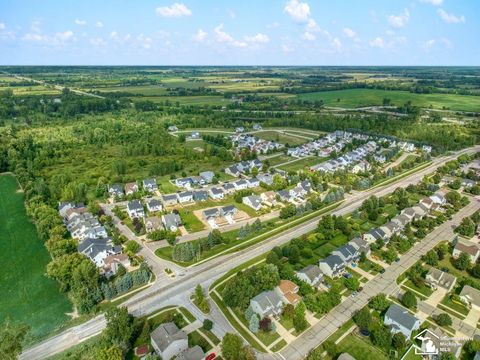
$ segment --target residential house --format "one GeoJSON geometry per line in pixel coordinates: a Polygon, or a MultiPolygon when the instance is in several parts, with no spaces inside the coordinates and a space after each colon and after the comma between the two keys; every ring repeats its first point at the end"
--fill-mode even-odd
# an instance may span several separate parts
{"type": "Polygon", "coordinates": [[[127,212],[130,218],[132,219],[137,218],[141,218],[145,217],[145,213],[144,208],[140,200],[133,200],[128,202],[127,207],[127,212]]]}
{"type": "Polygon", "coordinates": [[[136,182],[132,182],[130,183],[126,183],[125,186],[125,194],[127,195],[131,195],[138,191],[139,189],[138,185],[136,182]]]}
{"type": "Polygon", "coordinates": [[[366,161],[363,160],[359,162],[352,167],[351,172],[355,174],[362,172],[362,173],[365,172],[369,171],[371,169],[371,165],[366,161]]]}
{"type": "Polygon", "coordinates": [[[411,208],[413,209],[415,213],[414,218],[415,220],[419,220],[425,216],[427,215],[428,211],[424,207],[417,205],[416,205],[411,208]]]}
{"type": "Polygon", "coordinates": [[[244,180],[239,180],[233,183],[236,191],[244,190],[248,188],[248,183],[244,180]]]}
{"type": "Polygon", "coordinates": [[[227,220],[230,224],[230,219],[233,220],[233,217],[237,214],[238,210],[234,205],[229,205],[222,207],[220,210],[220,214],[227,219],[227,220]]]}
{"type": "Polygon", "coordinates": [[[113,198],[117,197],[120,198],[124,196],[124,194],[123,187],[119,184],[113,184],[108,187],[108,191],[109,195],[113,198]]]}
{"type": "Polygon", "coordinates": [[[347,243],[356,248],[356,250],[358,258],[360,258],[360,255],[364,252],[365,256],[369,256],[371,251],[370,248],[368,241],[365,240],[359,237],[356,237],[351,240],[347,243]]]}
{"type": "Polygon", "coordinates": [[[104,261],[108,256],[116,253],[116,251],[112,245],[111,239],[107,238],[101,239],[93,239],[87,238],[77,246],[78,252],[86,256],[98,267],[102,267],[105,265],[104,261]]]}
{"type": "Polygon", "coordinates": [[[162,215],[162,222],[165,228],[169,231],[175,232],[179,229],[178,228],[182,223],[180,216],[176,213],[169,213],[171,214],[162,215]]]}
{"type": "Polygon", "coordinates": [[[211,187],[213,188],[210,188],[208,193],[211,198],[215,200],[220,200],[224,199],[225,193],[221,188],[211,187]]]}
{"type": "Polygon", "coordinates": [[[480,255],[480,249],[478,244],[472,242],[459,240],[456,244],[453,250],[452,255],[454,258],[458,258],[462,252],[470,256],[470,260],[473,263],[477,262],[478,259],[480,255]]]}
{"type": "Polygon", "coordinates": [[[210,208],[212,209],[207,209],[202,212],[202,215],[204,219],[208,221],[212,219],[215,219],[220,216],[220,210],[217,208],[210,208]]]}
{"type": "Polygon", "coordinates": [[[162,229],[163,225],[161,218],[157,216],[152,216],[154,217],[149,217],[145,218],[145,228],[148,233],[158,230],[162,229]]]}
{"type": "Polygon", "coordinates": [[[258,314],[261,319],[267,316],[276,316],[280,315],[283,309],[284,303],[282,297],[277,291],[271,290],[269,291],[265,291],[259,294],[250,300],[250,306],[254,313],[258,314]]]}
{"type": "Polygon", "coordinates": [[[413,207],[409,207],[404,209],[401,211],[401,214],[407,217],[409,221],[412,221],[415,217],[416,214],[415,209],[411,208],[413,207]]]}
{"type": "Polygon", "coordinates": [[[197,131],[195,131],[191,133],[190,138],[193,139],[200,139],[200,133],[197,131]]]}
{"type": "Polygon", "coordinates": [[[432,199],[428,197],[424,197],[426,198],[422,198],[419,203],[419,206],[423,208],[428,212],[428,211],[432,210],[434,203],[432,199]]]}
{"type": "Polygon", "coordinates": [[[176,360],[204,360],[206,355],[203,351],[201,347],[198,345],[193,346],[195,347],[189,348],[181,352],[176,356],[176,360]]]}
{"type": "Polygon", "coordinates": [[[385,240],[387,237],[386,233],[380,228],[376,228],[369,230],[367,233],[363,234],[363,239],[367,241],[369,243],[373,243],[379,240],[385,241],[385,240]]]}
{"type": "Polygon", "coordinates": [[[259,187],[260,185],[260,181],[256,178],[252,178],[245,181],[247,181],[247,186],[248,188],[252,188],[259,187]]]}
{"type": "Polygon", "coordinates": [[[126,270],[131,264],[128,255],[124,254],[114,254],[107,256],[104,260],[103,273],[108,277],[115,276],[120,268],[120,267],[124,267],[126,270]]]}
{"type": "Polygon", "coordinates": [[[265,185],[269,186],[273,184],[273,175],[269,173],[261,173],[257,175],[257,179],[258,179],[260,183],[264,183],[265,185]]]}
{"type": "Polygon", "coordinates": [[[404,229],[406,225],[410,223],[410,218],[407,216],[403,214],[402,214],[395,216],[391,221],[397,224],[400,228],[400,229],[404,229]]]}
{"type": "Polygon", "coordinates": [[[305,180],[303,181],[302,181],[297,184],[297,188],[301,188],[304,192],[305,195],[310,193],[312,190],[312,186],[310,182],[311,181],[305,180]]]}
{"type": "Polygon", "coordinates": [[[165,206],[169,206],[176,205],[178,202],[177,194],[166,194],[162,195],[162,201],[165,206]]]}
{"type": "Polygon", "coordinates": [[[299,287],[299,286],[289,280],[280,280],[280,281],[279,285],[274,289],[279,292],[283,299],[283,303],[290,304],[296,306],[301,300],[302,299],[300,295],[298,295],[299,287]]]}
{"type": "Polygon", "coordinates": [[[207,201],[209,196],[209,193],[205,190],[198,190],[193,193],[193,200],[197,202],[202,201],[207,201]]]}
{"type": "Polygon", "coordinates": [[[432,267],[428,272],[426,276],[426,281],[429,286],[433,289],[437,289],[439,287],[446,289],[448,292],[452,291],[456,283],[456,278],[455,276],[440,270],[432,267]]]}
{"type": "Polygon", "coordinates": [[[188,349],[188,337],[186,333],[178,328],[173,322],[171,322],[162,324],[153,331],[150,336],[151,340],[151,344],[157,354],[164,360],[169,360],[184,351],[188,349]]]}
{"type": "Polygon", "coordinates": [[[142,181],[143,190],[148,192],[151,193],[158,191],[158,186],[155,178],[149,178],[151,179],[146,179],[142,181]]]}
{"type": "Polygon", "coordinates": [[[420,320],[413,315],[406,309],[399,305],[393,303],[389,308],[386,313],[384,319],[384,324],[391,327],[391,331],[393,334],[398,333],[402,333],[408,340],[411,336],[412,332],[419,329],[421,324],[420,320]]]}
{"type": "Polygon", "coordinates": [[[243,197],[242,202],[246,205],[257,211],[261,210],[262,206],[262,201],[260,196],[256,195],[253,195],[249,196],[243,197]]]}
{"type": "Polygon", "coordinates": [[[175,184],[177,187],[189,189],[194,185],[191,177],[187,177],[185,178],[181,178],[175,179],[175,184]]]}
{"type": "Polygon", "coordinates": [[[253,130],[257,131],[262,130],[262,125],[256,123],[254,124],[253,125],[253,130]]]}
{"type": "Polygon", "coordinates": [[[245,132],[245,128],[243,127],[236,127],[235,130],[236,133],[241,133],[245,132]]]}
{"type": "Polygon", "coordinates": [[[236,190],[234,185],[231,183],[224,183],[222,186],[222,188],[225,194],[231,194],[235,193],[236,190]]]}
{"type": "Polygon", "coordinates": [[[183,191],[185,192],[181,192],[177,193],[178,202],[181,203],[185,203],[194,201],[193,200],[193,192],[191,191],[183,191]]]}
{"type": "Polygon", "coordinates": [[[173,125],[171,126],[169,126],[168,129],[169,132],[174,132],[178,131],[178,130],[177,126],[173,125]]]}
{"type": "Polygon", "coordinates": [[[442,206],[446,204],[447,202],[446,198],[445,198],[444,194],[438,192],[429,197],[434,203],[439,205],[442,206]]]}
{"type": "Polygon", "coordinates": [[[285,190],[281,190],[277,192],[277,194],[281,201],[288,202],[293,202],[294,200],[294,198],[289,191],[285,190]]]}
{"type": "Polygon", "coordinates": [[[296,276],[301,280],[304,281],[314,288],[318,288],[321,283],[323,278],[323,274],[319,267],[315,265],[309,265],[304,268],[296,272],[296,276]]]}
{"type": "Polygon", "coordinates": [[[476,311],[480,310],[480,290],[474,288],[469,285],[464,285],[459,295],[461,301],[471,308],[475,309],[476,311]]]}
{"type": "Polygon", "coordinates": [[[331,278],[340,276],[344,271],[346,266],[345,262],[344,262],[340,256],[332,254],[326,258],[319,261],[319,268],[321,269],[322,273],[330,277],[331,278]]]}
{"type": "Polygon", "coordinates": [[[465,188],[471,188],[476,185],[476,181],[470,179],[462,178],[461,181],[461,186],[465,188]]]}
{"type": "Polygon", "coordinates": [[[206,183],[204,184],[208,184],[212,183],[215,176],[214,172],[210,171],[203,171],[205,172],[200,172],[199,175],[203,180],[206,183]]]}
{"type": "Polygon", "coordinates": [[[75,203],[71,202],[60,202],[59,205],[58,209],[59,213],[62,218],[62,219],[66,217],[66,214],[69,209],[73,209],[77,207],[75,203]]]}
{"type": "Polygon", "coordinates": [[[163,207],[161,201],[157,199],[153,199],[153,198],[151,199],[147,199],[146,202],[147,210],[150,212],[158,212],[162,211],[163,207]]]}
{"type": "Polygon", "coordinates": [[[334,251],[330,254],[339,256],[346,265],[348,265],[357,261],[360,255],[360,254],[357,250],[352,244],[348,243],[342,246],[341,246],[334,250],[334,251]]]}
{"type": "Polygon", "coordinates": [[[225,173],[230,175],[234,177],[239,177],[241,173],[240,170],[236,164],[230,166],[225,169],[225,173]]]}
{"type": "Polygon", "coordinates": [[[268,192],[261,193],[260,196],[262,202],[266,205],[272,207],[277,205],[276,195],[274,191],[266,191],[268,192]]]}

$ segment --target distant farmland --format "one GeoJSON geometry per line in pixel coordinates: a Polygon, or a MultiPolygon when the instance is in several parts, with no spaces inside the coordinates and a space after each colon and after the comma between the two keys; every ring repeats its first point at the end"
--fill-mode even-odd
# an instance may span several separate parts
{"type": "Polygon", "coordinates": [[[46,266],[50,259],[47,251],[43,243],[37,236],[35,227],[26,214],[23,202],[24,198],[22,193],[17,192],[17,182],[13,176],[5,175],[0,175],[0,228],[0,258],[3,269],[0,273],[0,286],[2,293],[0,300],[0,322],[9,316],[13,321],[25,323],[31,327],[29,336],[30,340],[44,336],[57,328],[70,318],[65,314],[72,311],[71,305],[64,294],[60,293],[57,283],[45,276],[46,266]]]}
{"type": "Polygon", "coordinates": [[[472,96],[448,94],[417,94],[404,91],[394,91],[370,89],[345,89],[347,90],[325,91],[301,94],[297,97],[303,100],[323,100],[325,105],[348,108],[354,108],[367,106],[382,105],[384,98],[390,98],[392,105],[402,105],[409,101],[414,105],[425,108],[432,107],[436,109],[444,109],[470,111],[480,112],[480,96],[472,96]]]}

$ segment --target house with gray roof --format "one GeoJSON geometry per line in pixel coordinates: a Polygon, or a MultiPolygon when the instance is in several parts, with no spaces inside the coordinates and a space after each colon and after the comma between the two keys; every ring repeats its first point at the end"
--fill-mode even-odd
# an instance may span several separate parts
{"type": "Polygon", "coordinates": [[[153,199],[153,198],[151,199],[147,199],[146,202],[147,210],[150,212],[157,212],[162,211],[163,207],[161,201],[157,199],[153,199]]]}
{"type": "Polygon", "coordinates": [[[162,196],[162,201],[165,206],[170,206],[175,205],[178,203],[178,199],[176,194],[165,194],[163,195],[162,196]]]}
{"type": "Polygon", "coordinates": [[[390,327],[393,334],[401,332],[408,340],[411,336],[412,332],[419,329],[421,324],[420,320],[413,315],[406,309],[399,305],[392,303],[384,316],[384,324],[390,327]]]}
{"type": "Polygon", "coordinates": [[[400,215],[395,216],[391,221],[397,224],[401,229],[405,228],[406,225],[410,223],[410,218],[404,214],[400,214],[400,215]]]}
{"type": "Polygon", "coordinates": [[[199,173],[199,176],[204,180],[205,184],[211,184],[215,176],[214,172],[210,171],[204,171],[199,173]]]}
{"type": "Polygon", "coordinates": [[[432,267],[428,272],[426,276],[426,282],[431,288],[436,289],[439,287],[446,289],[448,292],[452,291],[456,283],[456,277],[453,275],[432,267]]]}
{"type": "Polygon", "coordinates": [[[211,209],[207,209],[203,211],[202,215],[205,220],[214,219],[220,216],[220,212],[218,208],[213,208],[211,209]]]}
{"type": "Polygon", "coordinates": [[[369,230],[367,233],[363,234],[363,239],[367,241],[369,243],[373,243],[381,239],[383,242],[387,237],[387,236],[384,231],[380,228],[376,228],[369,230]]]}
{"type": "Polygon", "coordinates": [[[224,193],[229,194],[235,193],[236,190],[234,185],[231,183],[224,183],[222,186],[224,193]]]}
{"type": "Polygon", "coordinates": [[[358,260],[360,254],[357,250],[352,244],[348,243],[344,245],[339,247],[333,251],[332,250],[332,255],[336,255],[340,257],[346,265],[350,264],[358,260]]]}
{"type": "Polygon", "coordinates": [[[143,190],[148,192],[152,193],[158,190],[158,186],[155,178],[151,178],[149,179],[144,179],[142,182],[143,190]]]}
{"type": "Polygon", "coordinates": [[[411,207],[409,207],[402,210],[401,214],[407,217],[410,221],[414,219],[416,214],[414,209],[411,207]]]}
{"type": "Polygon", "coordinates": [[[273,183],[273,175],[269,173],[261,173],[257,175],[257,179],[258,179],[260,183],[263,183],[267,185],[272,185],[273,183]]]}
{"type": "Polygon", "coordinates": [[[192,191],[183,191],[185,192],[181,192],[177,193],[177,196],[179,203],[184,203],[191,202],[193,201],[193,197],[194,195],[192,191]]]}
{"type": "Polygon", "coordinates": [[[319,267],[315,265],[309,265],[304,268],[296,272],[296,276],[301,280],[304,281],[314,288],[317,288],[321,283],[323,278],[323,274],[319,267]]]}
{"type": "Polygon", "coordinates": [[[144,218],[145,216],[145,211],[143,205],[140,201],[141,200],[133,200],[128,202],[127,207],[127,212],[129,216],[131,219],[138,218],[144,218]]]}
{"type": "Polygon", "coordinates": [[[176,360],[204,360],[206,355],[203,351],[201,347],[198,345],[193,346],[195,347],[189,348],[181,352],[177,355],[176,360]]]}
{"type": "Polygon", "coordinates": [[[122,185],[118,184],[113,184],[108,186],[108,192],[111,197],[118,197],[120,198],[124,196],[124,191],[122,185]]]}
{"type": "Polygon", "coordinates": [[[319,261],[319,268],[321,269],[322,273],[332,278],[335,277],[339,276],[344,272],[346,265],[342,258],[340,256],[332,254],[326,258],[319,261]]]}
{"type": "Polygon", "coordinates": [[[181,219],[179,215],[175,213],[169,213],[171,214],[162,215],[162,222],[167,231],[177,232],[179,226],[182,224],[181,219]]]}
{"type": "Polygon", "coordinates": [[[209,196],[208,192],[205,190],[198,190],[193,193],[193,197],[194,201],[207,201],[209,196]]]}
{"type": "Polygon", "coordinates": [[[250,300],[250,306],[254,312],[254,313],[258,314],[260,318],[267,316],[277,316],[282,312],[284,304],[282,297],[279,293],[274,290],[266,291],[259,294],[250,300]]]}
{"type": "Polygon", "coordinates": [[[349,244],[356,248],[358,255],[359,253],[358,258],[363,253],[367,256],[369,256],[371,251],[370,248],[369,243],[365,240],[359,237],[355,237],[347,244],[349,244]]]}
{"type": "Polygon", "coordinates": [[[260,185],[260,181],[256,178],[253,178],[245,180],[247,181],[247,186],[248,188],[252,188],[259,187],[260,185]]]}
{"type": "Polygon", "coordinates": [[[116,249],[113,246],[110,238],[94,239],[88,238],[79,244],[77,248],[78,252],[88,257],[96,266],[101,268],[105,265],[104,260],[110,255],[117,253],[116,249]]]}
{"type": "Polygon", "coordinates": [[[240,190],[244,190],[248,188],[248,184],[247,181],[242,179],[243,180],[239,180],[233,183],[234,186],[237,191],[240,190]]]}
{"type": "MultiPolygon", "coordinates": [[[[211,187],[213,188],[210,188],[208,193],[211,198],[215,200],[220,200],[224,199],[225,192],[220,188],[215,187],[211,187]]],[[[234,186],[230,184],[232,187],[234,186]]]]}
{"type": "Polygon", "coordinates": [[[262,201],[260,196],[256,195],[252,195],[244,197],[243,196],[242,203],[243,203],[256,211],[258,211],[262,209],[262,201]]]}
{"type": "Polygon", "coordinates": [[[188,349],[188,337],[186,333],[178,328],[178,327],[172,322],[162,324],[158,327],[150,334],[151,344],[157,354],[164,360],[169,360],[188,349]]]}
{"type": "Polygon", "coordinates": [[[181,178],[175,179],[175,185],[178,187],[182,188],[186,188],[188,189],[192,187],[193,185],[193,181],[191,177],[187,177],[185,178],[181,178]]]}
{"type": "Polygon", "coordinates": [[[476,310],[480,310],[480,290],[474,288],[469,285],[464,285],[459,295],[461,301],[467,305],[467,306],[475,309],[476,310]]]}
{"type": "Polygon", "coordinates": [[[228,216],[234,216],[238,211],[238,209],[233,205],[229,205],[222,207],[220,210],[221,215],[225,217],[228,216]]]}

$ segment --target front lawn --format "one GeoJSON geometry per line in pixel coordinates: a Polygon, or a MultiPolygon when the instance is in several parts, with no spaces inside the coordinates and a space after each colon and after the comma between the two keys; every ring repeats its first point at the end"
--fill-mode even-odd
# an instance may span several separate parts
{"type": "Polygon", "coordinates": [[[371,344],[368,338],[361,338],[360,335],[351,334],[345,337],[338,345],[338,349],[339,353],[347,353],[353,356],[357,360],[388,360],[388,355],[371,344]]]}
{"type": "Polygon", "coordinates": [[[441,304],[463,315],[467,316],[470,310],[464,305],[451,300],[449,295],[447,294],[441,302],[441,304]]]}
{"type": "Polygon", "coordinates": [[[192,211],[183,209],[178,211],[182,220],[182,223],[186,230],[190,233],[201,231],[205,229],[205,227],[204,223],[199,220],[194,214],[192,211]]]}

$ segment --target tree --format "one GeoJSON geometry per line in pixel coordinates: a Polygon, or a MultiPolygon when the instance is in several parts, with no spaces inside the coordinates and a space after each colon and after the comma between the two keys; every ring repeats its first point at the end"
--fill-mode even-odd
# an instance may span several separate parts
{"type": "Polygon", "coordinates": [[[435,322],[440,326],[451,326],[452,324],[452,319],[449,315],[445,313],[442,313],[435,316],[435,322]]]}
{"type": "Polygon", "coordinates": [[[222,357],[227,360],[237,360],[241,359],[241,354],[244,347],[243,343],[241,338],[235,334],[227,333],[223,338],[220,346],[222,353],[222,357]]]}
{"type": "Polygon", "coordinates": [[[209,331],[213,328],[213,322],[209,319],[204,319],[202,328],[209,331]]]}
{"type": "Polygon", "coordinates": [[[384,326],[379,324],[372,329],[370,334],[370,338],[373,344],[377,346],[382,348],[387,349],[390,347],[391,341],[391,333],[389,329],[384,326]]]}
{"type": "Polygon", "coordinates": [[[328,340],[323,343],[323,347],[327,353],[330,357],[335,358],[338,354],[339,352],[338,347],[335,343],[334,341],[328,340]]]}
{"type": "Polygon", "coordinates": [[[401,302],[405,307],[410,308],[416,308],[417,304],[417,300],[415,296],[412,291],[408,290],[402,295],[401,302]]]}
{"type": "Polygon", "coordinates": [[[458,269],[463,271],[469,268],[470,264],[470,259],[469,255],[465,253],[461,253],[458,258],[453,260],[453,265],[458,269]]]}
{"type": "Polygon", "coordinates": [[[460,224],[456,229],[455,227],[455,232],[460,234],[461,235],[469,238],[473,236],[474,235],[476,230],[476,226],[474,222],[472,221],[470,217],[467,217],[463,218],[460,224]]]}
{"type": "Polygon", "coordinates": [[[109,347],[101,347],[97,349],[95,359],[100,360],[123,360],[123,354],[122,349],[117,346],[111,346],[109,347]]]}
{"type": "Polygon", "coordinates": [[[295,307],[291,304],[286,304],[283,309],[282,314],[285,317],[289,319],[293,319],[293,318],[295,314],[295,307]]]}
{"type": "Polygon", "coordinates": [[[265,331],[263,332],[268,332],[272,330],[272,322],[270,318],[268,317],[264,317],[264,318],[260,320],[259,326],[260,330],[265,331]]]}
{"type": "Polygon", "coordinates": [[[355,322],[360,329],[369,329],[371,324],[372,324],[373,319],[371,314],[368,308],[362,308],[362,309],[356,312],[353,318],[355,322]]]}
{"type": "Polygon", "coordinates": [[[349,279],[344,279],[344,283],[347,289],[354,291],[356,291],[359,289],[360,285],[360,283],[358,279],[352,276],[353,277],[347,278],[349,279]]]}
{"type": "Polygon", "coordinates": [[[293,324],[297,332],[301,332],[307,328],[308,327],[308,323],[305,316],[306,307],[304,303],[300,302],[295,309],[295,314],[293,320],[293,324]]]}
{"type": "Polygon", "coordinates": [[[439,360],[455,360],[457,359],[455,355],[453,353],[449,352],[442,352],[440,355],[439,360]]]}
{"type": "Polygon", "coordinates": [[[395,349],[399,350],[405,348],[406,344],[406,336],[399,332],[397,333],[395,333],[392,337],[392,344],[395,349]]]}
{"type": "Polygon", "coordinates": [[[135,254],[139,252],[140,250],[140,245],[134,240],[130,240],[125,243],[125,252],[135,254]]]}
{"type": "Polygon", "coordinates": [[[377,295],[376,295],[369,300],[368,306],[373,309],[378,311],[381,312],[385,311],[390,305],[390,301],[387,299],[385,294],[381,293],[377,295]]]}
{"type": "Polygon", "coordinates": [[[29,330],[29,326],[18,324],[13,324],[8,318],[0,325],[0,352],[2,359],[9,360],[16,360],[22,351],[22,344],[29,330]]]}
{"type": "Polygon", "coordinates": [[[131,344],[132,336],[134,331],[133,318],[128,312],[126,307],[122,307],[118,308],[110,308],[105,314],[107,324],[105,329],[102,334],[103,337],[107,344],[109,344],[120,347],[124,352],[128,351],[131,344]]]}
{"type": "Polygon", "coordinates": [[[252,314],[254,315],[250,317],[249,324],[249,328],[251,332],[256,333],[258,332],[259,328],[259,322],[258,315],[256,314],[252,314]]]}
{"type": "Polygon", "coordinates": [[[438,264],[439,258],[437,252],[434,250],[429,250],[424,256],[423,258],[424,260],[428,265],[435,266],[438,264]]]}

